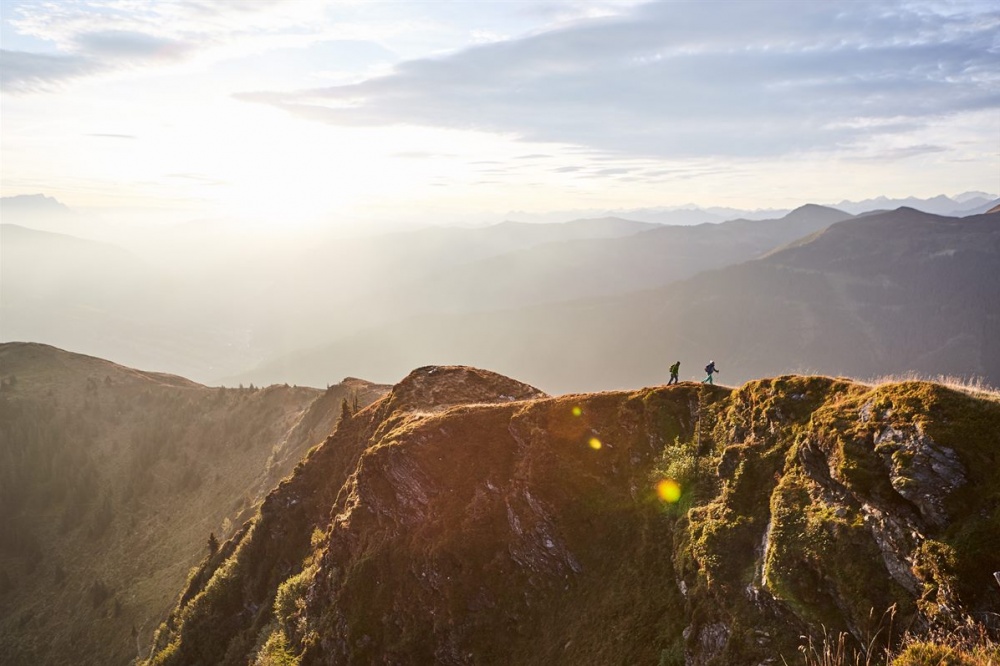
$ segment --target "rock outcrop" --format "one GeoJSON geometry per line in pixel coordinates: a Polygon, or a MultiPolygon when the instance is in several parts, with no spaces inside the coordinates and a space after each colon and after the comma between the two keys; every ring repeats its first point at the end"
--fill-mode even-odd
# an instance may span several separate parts
{"type": "Polygon", "coordinates": [[[904,629],[917,633],[996,616],[1000,591],[992,580],[1000,520],[1000,403],[917,382],[876,387],[819,377],[788,377],[752,382],[736,390],[688,383],[635,391],[551,397],[500,375],[463,367],[427,367],[413,372],[385,398],[346,420],[268,497],[254,521],[205,563],[158,636],[149,663],[451,664],[546,663],[776,664],[796,659],[803,640],[841,633],[852,646],[893,643],[904,629]]]}

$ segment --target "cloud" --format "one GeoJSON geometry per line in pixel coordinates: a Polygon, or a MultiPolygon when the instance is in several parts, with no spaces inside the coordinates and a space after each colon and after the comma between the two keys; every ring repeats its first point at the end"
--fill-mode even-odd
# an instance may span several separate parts
{"type": "Polygon", "coordinates": [[[402,151],[391,154],[392,157],[407,159],[416,159],[421,160],[445,157],[452,157],[453,155],[446,153],[438,153],[427,151],[402,151]]]}
{"type": "Polygon", "coordinates": [[[88,136],[98,138],[105,138],[125,140],[134,140],[138,137],[128,134],[104,133],[90,133],[85,136],[88,136]]]}
{"type": "Polygon", "coordinates": [[[46,91],[71,80],[98,72],[103,68],[100,64],[86,57],[71,55],[56,55],[40,54],[20,51],[0,50],[0,87],[7,92],[20,93],[46,91]]]}
{"type": "Polygon", "coordinates": [[[177,60],[193,50],[193,45],[140,32],[121,30],[103,31],[82,33],[74,37],[74,43],[80,52],[88,53],[93,57],[112,60],[120,62],[165,61],[177,60]]]}
{"type": "Polygon", "coordinates": [[[936,145],[922,144],[920,145],[915,145],[881,149],[875,154],[855,156],[851,158],[855,161],[862,162],[893,162],[922,155],[947,152],[947,148],[936,145]]]}
{"type": "MultiPolygon", "coordinates": [[[[262,35],[276,35],[284,29],[299,38],[297,44],[310,45],[315,39],[309,20],[323,9],[319,5],[278,0],[190,0],[158,3],[111,0],[77,0],[73,2],[49,2],[14,6],[5,20],[19,33],[47,43],[58,54],[3,51],[3,88],[18,92],[45,92],[74,79],[133,67],[165,64],[217,49],[240,40],[251,42],[262,35]]],[[[260,45],[250,45],[249,50],[254,53],[260,45]]]]}
{"type": "Polygon", "coordinates": [[[185,180],[194,182],[198,184],[212,186],[229,184],[227,181],[207,176],[197,173],[170,173],[165,176],[169,178],[185,180]]]}
{"type": "Polygon", "coordinates": [[[613,153],[656,157],[727,156],[761,157],[844,147],[875,136],[919,129],[932,119],[1000,106],[1000,77],[996,69],[1000,15],[990,4],[962,4],[941,12],[935,3],[909,2],[855,3],[775,2],[664,2],[641,6],[624,14],[579,22],[561,29],[467,49],[441,58],[404,61],[391,74],[354,84],[291,92],[262,92],[239,95],[240,99],[276,105],[302,117],[340,125],[372,126],[406,124],[469,129],[511,134],[530,141],[566,143],[613,153]]]}

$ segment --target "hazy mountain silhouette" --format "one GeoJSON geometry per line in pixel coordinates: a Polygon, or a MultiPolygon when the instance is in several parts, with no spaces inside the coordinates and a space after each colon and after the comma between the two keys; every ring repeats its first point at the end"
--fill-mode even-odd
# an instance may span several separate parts
{"type": "Polygon", "coordinates": [[[202,289],[184,284],[159,265],[121,247],[64,234],[51,233],[3,223],[0,227],[0,331],[3,341],[29,340],[88,352],[134,365],[191,372],[217,366],[226,367],[249,360],[233,344],[240,330],[222,317],[225,313],[211,287],[201,281],[202,289]]]}
{"type": "Polygon", "coordinates": [[[286,386],[240,389],[209,388],[176,376],[145,372],[38,344],[0,343],[0,654],[5,664],[128,664],[173,603],[192,566],[204,556],[210,532],[223,542],[250,516],[263,495],[296,465],[309,447],[326,438],[340,415],[343,398],[365,406],[388,389],[352,378],[324,390],[286,386]]]}
{"type": "Polygon", "coordinates": [[[911,371],[934,374],[978,375],[995,384],[1000,382],[1000,315],[995,304],[1000,288],[1000,223],[995,215],[948,219],[905,208],[841,222],[761,259],[705,273],[666,287],[612,297],[470,315],[427,315],[352,336],[315,351],[288,357],[247,377],[292,376],[305,383],[318,381],[317,368],[338,374],[366,374],[384,381],[404,374],[407,368],[422,362],[469,363],[520,376],[553,393],[660,384],[670,363],[682,360],[682,376],[701,379],[700,369],[710,359],[717,360],[723,379],[730,382],[800,370],[866,377],[911,371]]]}
{"type": "MultiPolygon", "coordinates": [[[[451,325],[448,316],[519,307],[530,304],[569,302],[596,295],[620,293],[663,285],[704,270],[749,259],[850,216],[834,209],[808,205],[775,220],[737,220],[717,225],[660,227],[620,237],[549,242],[475,261],[428,262],[419,252],[410,257],[405,271],[378,262],[351,282],[355,288],[330,292],[328,281],[304,278],[314,264],[302,262],[302,276],[287,283],[308,284],[325,292],[308,297],[314,301],[322,299],[336,319],[333,325],[323,323],[323,314],[307,326],[314,335],[311,345],[318,347],[343,334],[345,319],[358,337],[358,351],[345,354],[374,363],[371,371],[390,378],[399,376],[416,356],[408,354],[404,331],[393,324],[408,316],[420,316],[433,327],[451,325]],[[394,330],[399,336],[376,352],[365,346],[369,328],[380,325],[394,330]]],[[[329,358],[321,365],[297,361],[295,353],[255,372],[227,377],[226,382],[300,378],[304,383],[315,382],[329,358]]],[[[499,340],[493,331],[478,327],[475,333],[490,341],[499,340]]],[[[282,312],[312,308],[291,305],[286,298],[282,312]]],[[[545,234],[558,233],[563,225],[550,225],[545,234]]],[[[501,230],[488,228],[476,232],[495,235],[501,230]]],[[[290,300],[304,298],[300,290],[290,300]]],[[[385,252],[374,251],[385,262],[385,252]]],[[[463,353],[467,348],[460,345],[456,350],[463,353]]],[[[447,357],[459,362],[461,355],[447,357]]],[[[571,229],[580,223],[566,223],[571,229]]]]}
{"type": "Polygon", "coordinates": [[[526,384],[473,368],[430,366],[413,371],[380,401],[342,423],[262,504],[252,527],[238,532],[219,554],[205,558],[156,638],[148,665],[231,663],[312,664],[633,663],[746,665],[798,659],[800,645],[842,632],[846,659],[856,650],[894,649],[904,630],[919,638],[929,632],[956,637],[975,618],[989,618],[1000,606],[1000,592],[992,579],[996,532],[992,513],[1000,496],[1000,404],[922,382],[868,386],[825,378],[788,376],[750,383],[737,390],[686,383],[672,387],[549,398],[526,384]]]}
{"type": "Polygon", "coordinates": [[[66,215],[71,213],[70,209],[56,199],[42,194],[20,195],[8,197],[0,197],[0,211],[4,216],[17,215],[46,215],[59,214],[66,215]]]}
{"type": "Polygon", "coordinates": [[[883,196],[855,202],[845,200],[833,205],[837,208],[855,214],[859,214],[879,210],[891,210],[903,207],[907,207],[937,215],[959,217],[986,212],[984,206],[996,198],[996,195],[982,192],[967,192],[951,197],[940,195],[935,197],[923,199],[915,197],[897,198],[890,198],[883,196]]]}
{"type": "Polygon", "coordinates": [[[997,212],[1000,207],[1000,199],[991,199],[993,200],[988,200],[984,203],[980,203],[970,208],[966,209],[958,216],[966,216],[997,212]]]}
{"type": "Polygon", "coordinates": [[[495,310],[542,303],[558,303],[585,297],[621,293],[665,285],[706,270],[745,261],[849,217],[845,212],[808,204],[779,219],[761,220],[735,220],[723,223],[691,226],[662,226],[625,236],[551,242],[440,270],[423,279],[408,278],[406,284],[391,284],[372,296],[390,307],[388,314],[397,316],[411,312],[469,312],[495,310]]]}
{"type": "MultiPolygon", "coordinates": [[[[145,253],[3,225],[0,335],[4,340],[29,339],[85,351],[132,365],[171,371],[202,381],[325,383],[351,373],[392,381],[412,367],[432,360],[483,365],[524,377],[550,389],[596,388],[658,381],[660,361],[680,352],[686,373],[703,366],[707,356],[733,355],[743,347],[715,343],[713,313],[704,316],[709,336],[651,302],[641,317],[581,301],[610,297],[640,303],[630,292],[662,288],[701,272],[747,261],[844,218],[848,214],[818,206],[805,206],[777,220],[743,220],[692,226],[661,226],[610,217],[556,224],[507,223],[476,229],[442,228],[303,244],[260,243],[238,248],[226,246],[226,235],[179,231],[155,263],[145,253]],[[589,357],[620,345],[618,332],[649,330],[655,337],[635,346],[639,355],[632,364],[609,362],[609,370],[597,372],[589,357]],[[303,352],[332,345],[338,349],[332,356],[303,356],[303,352]],[[546,310],[508,315],[537,304],[546,310]],[[671,338],[674,326],[681,326],[680,338],[671,338]],[[554,346],[554,354],[537,348],[554,346]]],[[[762,363],[751,349],[734,360],[738,379],[802,367],[845,368],[840,357],[794,353],[762,363]]],[[[910,367],[910,361],[879,363],[877,371],[910,367]]],[[[968,358],[949,372],[980,372],[968,358]]],[[[939,369],[944,355],[916,365],[939,369]]],[[[689,299],[678,296],[677,311],[683,312],[689,299]]],[[[790,315],[778,311],[775,322],[790,315]]]]}
{"type": "Polygon", "coordinates": [[[129,251],[113,245],[3,224],[3,298],[0,302],[0,334],[5,340],[28,339],[80,350],[134,365],[168,370],[205,381],[233,375],[263,361],[416,315],[443,312],[464,313],[574,299],[660,285],[703,269],[749,258],[829,223],[825,209],[805,206],[817,214],[778,220],[683,227],[666,227],[615,218],[584,219],[560,224],[505,223],[478,229],[438,228],[293,246],[271,243],[249,251],[225,246],[219,227],[198,225],[161,238],[155,262],[145,247],[129,251]]]}

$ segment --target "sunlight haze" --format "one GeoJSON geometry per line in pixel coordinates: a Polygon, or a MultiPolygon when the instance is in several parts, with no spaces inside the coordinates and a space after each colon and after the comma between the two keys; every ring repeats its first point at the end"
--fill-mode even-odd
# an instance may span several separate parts
{"type": "Polygon", "coordinates": [[[508,212],[714,205],[753,209],[891,196],[931,196],[997,188],[1000,144],[996,34],[1000,18],[994,2],[850,3],[850,13],[836,3],[432,2],[144,2],[3,0],[3,196],[44,193],[75,209],[129,220],[129,224],[226,217],[274,227],[363,228],[365,224],[499,223],[508,212]]]}
{"type": "Polygon", "coordinates": [[[1000,663],[1000,358],[1000,0],[0,0],[0,666],[122,666],[398,664],[836,666],[1000,663]]]}

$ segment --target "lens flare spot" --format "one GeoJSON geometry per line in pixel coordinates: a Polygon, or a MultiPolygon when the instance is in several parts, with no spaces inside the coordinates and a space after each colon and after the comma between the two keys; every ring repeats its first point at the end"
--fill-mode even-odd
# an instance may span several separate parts
{"type": "Polygon", "coordinates": [[[668,479],[663,479],[657,483],[656,488],[657,494],[663,502],[675,503],[680,499],[681,491],[679,484],[672,480],[668,479]]]}
{"type": "Polygon", "coordinates": [[[597,450],[602,449],[602,443],[598,438],[594,437],[589,440],[589,445],[591,449],[597,450]]]}
{"type": "Polygon", "coordinates": [[[573,416],[578,417],[582,415],[582,408],[578,406],[573,406],[572,411],[573,416]]]}

